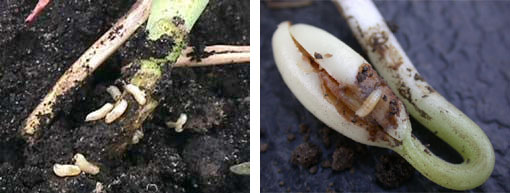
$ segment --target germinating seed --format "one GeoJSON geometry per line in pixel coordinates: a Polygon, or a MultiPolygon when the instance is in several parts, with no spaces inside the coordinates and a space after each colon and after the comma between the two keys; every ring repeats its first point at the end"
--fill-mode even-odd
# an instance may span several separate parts
{"type": "Polygon", "coordinates": [[[121,96],[121,92],[118,87],[117,87],[113,85],[112,85],[110,86],[105,90],[111,95],[111,96],[115,101],[119,100],[121,96]]]}
{"type": "Polygon", "coordinates": [[[144,105],[146,102],[145,93],[138,87],[132,84],[127,84],[129,85],[124,86],[125,90],[131,94],[132,94],[135,99],[140,105],[144,105]]]}
{"type": "Polygon", "coordinates": [[[86,160],[83,154],[77,153],[73,158],[75,161],[75,165],[79,167],[84,173],[95,175],[99,173],[100,169],[99,167],[91,163],[86,160]]]}
{"type": "Polygon", "coordinates": [[[85,121],[87,121],[85,122],[98,120],[104,118],[107,114],[109,112],[113,109],[113,105],[111,103],[107,103],[104,105],[99,109],[90,113],[87,115],[85,121]]]}
{"type": "Polygon", "coordinates": [[[187,115],[185,114],[180,114],[180,116],[176,122],[170,121],[169,121],[166,123],[168,127],[173,128],[175,128],[175,131],[178,132],[182,132],[183,130],[183,125],[186,123],[187,119],[187,115]]]}
{"type": "Polygon", "coordinates": [[[126,100],[122,99],[121,101],[116,104],[112,111],[107,114],[105,118],[105,122],[107,123],[111,123],[117,119],[126,111],[128,104],[126,100]]]}
{"type": "Polygon", "coordinates": [[[68,165],[56,164],[53,166],[53,170],[56,175],[60,177],[72,176],[76,176],[80,174],[81,172],[81,168],[75,165],[68,165]]]}

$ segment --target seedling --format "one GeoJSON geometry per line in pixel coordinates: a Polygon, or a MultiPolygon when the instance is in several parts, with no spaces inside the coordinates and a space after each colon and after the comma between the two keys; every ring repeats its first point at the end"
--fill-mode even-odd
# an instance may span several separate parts
{"type": "Polygon", "coordinates": [[[490,142],[484,133],[477,125],[434,90],[422,79],[415,79],[416,70],[405,54],[371,1],[367,0],[338,0],[340,6],[353,31],[373,62],[377,69],[388,85],[381,79],[376,71],[362,57],[341,41],[324,30],[308,25],[302,24],[290,25],[289,21],[280,24],[273,37],[273,53],[278,68],[286,84],[302,104],[319,119],[333,129],[360,143],[391,149],[398,153],[426,177],[440,185],[454,190],[465,190],[474,188],[485,182],[492,172],[494,165],[494,152],[490,142]],[[412,129],[406,109],[423,124],[460,153],[466,161],[460,164],[448,163],[435,155],[410,133],[412,129]]]}
{"type": "Polygon", "coordinates": [[[138,142],[143,135],[141,125],[152,113],[158,104],[158,99],[154,98],[155,87],[159,80],[164,70],[170,67],[189,67],[244,62],[249,62],[249,46],[208,46],[205,51],[213,54],[196,63],[188,56],[192,49],[185,49],[187,44],[187,37],[192,27],[206,6],[207,0],[180,1],[176,0],[138,0],[124,17],[119,20],[114,26],[94,43],[64,74],[57,82],[49,93],[30,115],[23,126],[22,133],[32,144],[39,135],[40,130],[49,124],[55,115],[54,107],[58,97],[69,95],[71,91],[79,88],[85,79],[96,69],[146,21],[147,41],[171,40],[172,45],[168,45],[168,53],[164,56],[157,56],[136,59],[122,69],[134,73],[124,76],[122,81],[126,85],[123,92],[114,87],[109,87],[107,91],[116,102],[113,108],[105,116],[104,113],[109,109],[104,109],[90,116],[88,120],[99,120],[104,115],[106,123],[110,123],[112,128],[118,133],[119,140],[115,140],[117,144],[112,144],[108,148],[112,155],[118,155],[124,151],[128,145],[138,142]]]}

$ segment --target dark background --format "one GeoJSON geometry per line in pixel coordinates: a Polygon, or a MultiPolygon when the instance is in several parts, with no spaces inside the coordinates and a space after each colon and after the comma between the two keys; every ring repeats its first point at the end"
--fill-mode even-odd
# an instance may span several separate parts
{"type": "MultiPolygon", "coordinates": [[[[482,192],[510,192],[510,153],[509,149],[510,127],[510,64],[509,56],[510,44],[510,1],[463,1],[459,2],[421,1],[376,1],[376,5],[388,23],[396,24],[399,28],[395,35],[417,69],[432,86],[453,104],[464,112],[484,130],[493,144],[496,156],[495,168],[487,183],[471,191],[482,192]]],[[[356,157],[352,170],[337,172],[320,167],[316,174],[311,174],[305,169],[291,165],[289,160],[293,149],[303,142],[303,137],[299,132],[299,124],[306,123],[311,129],[310,141],[322,147],[322,159],[330,158],[335,148],[326,149],[319,138],[318,131],[324,126],[299,103],[283,82],[274,62],[271,44],[272,35],[279,23],[288,20],[297,23],[313,24],[335,35],[360,53],[361,49],[344,20],[333,3],[328,1],[316,1],[311,6],[283,9],[271,9],[262,0],[261,12],[261,144],[269,144],[269,149],[261,154],[261,188],[262,192],[299,191],[325,192],[328,188],[337,191],[449,191],[428,180],[417,172],[399,188],[391,189],[384,188],[376,181],[375,168],[380,155],[389,153],[389,150],[367,146],[367,153],[356,157]],[[287,134],[294,134],[298,137],[290,143],[287,139],[287,134]]],[[[413,120],[413,131],[425,144],[430,143],[432,152],[450,161],[461,161],[458,155],[413,120]]],[[[343,140],[340,135],[331,140],[343,140]]]]}

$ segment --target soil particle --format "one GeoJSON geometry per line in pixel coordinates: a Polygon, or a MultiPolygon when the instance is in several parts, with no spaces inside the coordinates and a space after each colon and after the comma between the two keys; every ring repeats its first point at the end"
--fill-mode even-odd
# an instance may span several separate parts
{"type": "Polygon", "coordinates": [[[321,162],[321,166],[324,168],[330,168],[331,166],[331,161],[329,160],[325,160],[321,162]]]}
{"type": "Polygon", "coordinates": [[[397,154],[392,153],[390,154],[382,155],[379,159],[376,168],[376,173],[375,175],[379,183],[380,183],[385,187],[390,188],[394,188],[399,186],[411,177],[415,173],[415,169],[405,160],[397,154]]]}
{"type": "Polygon", "coordinates": [[[318,146],[312,143],[308,142],[304,143],[303,143],[296,147],[292,153],[291,158],[291,163],[295,165],[300,165],[306,168],[308,168],[318,163],[319,163],[322,153],[322,152],[318,146]]]}
{"type": "Polygon", "coordinates": [[[287,135],[287,140],[290,142],[294,141],[296,137],[295,134],[290,133],[290,134],[287,135]]]}
{"type": "Polygon", "coordinates": [[[323,127],[323,128],[319,130],[319,134],[323,143],[327,149],[328,148],[331,146],[331,140],[330,135],[332,134],[332,130],[328,127],[323,127]]]}
{"type": "Polygon", "coordinates": [[[310,128],[305,124],[300,124],[299,127],[299,131],[301,134],[305,134],[309,132],[310,128]]]}
{"type": "Polygon", "coordinates": [[[183,156],[185,161],[189,166],[192,175],[192,179],[197,185],[201,192],[221,192],[222,187],[226,186],[227,180],[227,176],[230,175],[229,169],[230,165],[233,165],[229,153],[232,152],[232,147],[228,144],[224,143],[218,139],[208,136],[203,136],[190,139],[188,144],[184,148],[183,156]]]}
{"type": "Polygon", "coordinates": [[[312,166],[309,170],[310,173],[312,174],[316,174],[318,170],[318,166],[316,165],[314,166],[312,166]]]}
{"type": "Polygon", "coordinates": [[[424,81],[423,77],[421,76],[417,73],[414,75],[414,80],[419,81],[424,81]]]}
{"type": "Polygon", "coordinates": [[[268,150],[269,146],[267,143],[262,143],[260,149],[261,152],[266,152],[268,150]]]}
{"type": "Polygon", "coordinates": [[[323,56],[320,54],[316,52],[314,54],[315,59],[323,59],[323,56]]]}
{"type": "Polygon", "coordinates": [[[332,156],[333,161],[332,162],[331,166],[332,170],[336,171],[340,171],[344,170],[348,168],[351,168],[354,160],[354,152],[352,149],[345,147],[340,147],[336,149],[332,156]]]}

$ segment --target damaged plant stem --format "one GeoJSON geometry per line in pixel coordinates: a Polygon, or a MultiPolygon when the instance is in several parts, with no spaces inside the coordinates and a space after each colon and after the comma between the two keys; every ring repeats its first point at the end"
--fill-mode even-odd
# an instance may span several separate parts
{"type": "Polygon", "coordinates": [[[289,21],[281,23],[273,36],[273,53],[278,69],[286,84],[298,99],[310,112],[327,125],[346,136],[360,143],[391,149],[401,155],[428,179],[444,187],[457,190],[465,190],[474,188],[485,182],[492,172],[494,165],[494,153],[491,143],[480,128],[466,116],[430,87],[418,74],[403,52],[387,27],[371,1],[350,0],[340,1],[342,9],[352,28],[379,71],[381,77],[366,60],[339,39],[324,30],[305,24],[291,25],[289,21]],[[411,124],[404,103],[412,115],[460,153],[465,160],[460,164],[449,163],[436,156],[411,134],[411,124]],[[365,3],[372,7],[363,9],[365,3]]]}
{"type": "Polygon", "coordinates": [[[343,15],[360,44],[367,53],[374,66],[382,77],[386,80],[388,84],[404,103],[409,113],[428,129],[456,150],[465,160],[459,164],[449,163],[434,155],[416,138],[410,137],[403,140],[403,145],[393,149],[401,155],[412,165],[426,177],[444,187],[457,190],[465,190],[474,188],[484,183],[490,176],[494,167],[495,157],[491,143],[481,128],[460,110],[450,103],[427,83],[420,75],[398,42],[375,5],[371,0],[336,0],[343,15]]]}
{"type": "Polygon", "coordinates": [[[111,124],[111,128],[119,131],[119,140],[114,140],[116,144],[110,144],[113,152],[122,153],[131,142],[134,134],[139,130],[142,124],[151,114],[158,104],[157,100],[153,96],[155,88],[161,77],[162,70],[171,67],[176,61],[187,44],[187,37],[192,27],[208,3],[208,0],[178,1],[158,0],[138,0],[126,16],[121,19],[87,51],[73,65],[57,82],[51,91],[27,119],[22,132],[29,140],[34,138],[45,124],[49,124],[54,115],[54,107],[58,97],[69,94],[71,90],[80,86],[85,78],[91,74],[99,65],[136,31],[139,26],[147,20],[147,41],[158,41],[164,38],[173,44],[167,44],[169,50],[166,56],[157,58],[153,57],[134,60],[129,66],[131,74],[125,74],[123,82],[134,85],[144,91],[146,101],[142,106],[124,89],[117,103],[124,100],[129,104],[125,113],[118,119],[111,124]]]}

